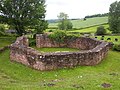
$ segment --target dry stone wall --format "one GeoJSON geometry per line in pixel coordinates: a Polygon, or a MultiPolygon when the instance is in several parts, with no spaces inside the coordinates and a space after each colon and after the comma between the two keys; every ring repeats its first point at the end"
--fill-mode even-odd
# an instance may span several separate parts
{"type": "Polygon", "coordinates": [[[101,43],[103,42],[99,41],[89,38],[83,37],[81,37],[73,39],[66,40],[66,42],[61,44],[60,46],[57,42],[56,42],[48,38],[48,35],[44,34],[38,34],[36,37],[36,45],[38,48],[49,47],[64,47],[75,48],[84,50],[88,50],[92,49],[101,43]]]}
{"type": "MultiPolygon", "coordinates": [[[[30,47],[28,47],[28,39],[24,36],[22,36],[17,39],[15,43],[13,43],[10,47],[10,57],[11,61],[15,61],[38,70],[52,70],[60,68],[70,68],[75,66],[84,65],[95,65],[101,62],[103,59],[107,54],[110,47],[109,43],[101,41],[98,41],[94,39],[82,37],[73,40],[69,40],[65,43],[61,45],[72,48],[84,49],[82,51],[76,52],[66,52],[42,53],[30,47]]],[[[50,40],[47,36],[48,35],[37,35],[36,38],[36,46],[39,47],[59,47],[59,45],[54,41],[50,40]]]]}

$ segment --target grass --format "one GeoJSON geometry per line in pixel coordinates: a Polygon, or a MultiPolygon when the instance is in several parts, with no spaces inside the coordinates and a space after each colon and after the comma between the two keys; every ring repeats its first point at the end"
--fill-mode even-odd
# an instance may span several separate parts
{"type": "Polygon", "coordinates": [[[0,48],[4,47],[5,46],[9,45],[15,41],[15,37],[0,37],[0,48]]]}
{"type": "MultiPolygon", "coordinates": [[[[71,21],[73,25],[73,28],[83,28],[97,25],[108,23],[108,17],[97,17],[93,18],[90,18],[84,21],[85,20],[73,20],[71,21]]],[[[49,27],[57,27],[58,23],[51,23],[50,22],[49,27]]]]}
{"type": "Polygon", "coordinates": [[[69,52],[80,51],[78,49],[70,48],[39,48],[33,47],[39,51],[44,52],[69,52]]]}
{"type": "MultiPolygon", "coordinates": [[[[97,29],[97,27],[100,25],[96,26],[95,26],[82,29],[78,30],[72,30],[67,32],[73,32],[86,33],[95,33],[97,29]]],[[[103,25],[106,30],[107,30],[107,33],[111,33],[110,32],[108,29],[109,25],[108,27],[108,24],[105,24],[103,25]]]]}
{"type": "Polygon", "coordinates": [[[108,83],[112,85],[108,90],[119,90],[120,88],[120,52],[110,51],[108,55],[99,65],[93,66],[78,66],[74,68],[70,69],[61,69],[53,71],[40,71],[34,70],[25,66],[14,62],[10,62],[9,55],[9,50],[6,50],[6,51],[0,54],[0,89],[5,90],[45,90],[85,90],[104,90],[104,88],[100,85],[103,83],[108,83]]]}
{"type": "MultiPolygon", "coordinates": [[[[104,41],[113,42],[115,44],[120,44],[120,36],[104,36],[104,41]],[[119,41],[115,41],[115,38],[119,39],[117,40],[119,41]],[[108,40],[106,39],[111,38],[111,40],[108,40]]],[[[101,37],[103,36],[96,36],[98,40],[101,40],[101,37]]]]}
{"type": "MultiPolygon", "coordinates": [[[[10,52],[11,51],[7,50],[2,53],[0,53],[0,90],[119,90],[120,88],[120,52],[113,51],[109,51],[108,55],[104,59],[101,63],[95,66],[79,66],[70,69],[66,68],[53,71],[40,71],[34,70],[23,65],[15,62],[11,62],[9,58],[9,54],[10,52]],[[108,83],[111,84],[111,87],[107,89],[104,88],[100,85],[104,83],[108,83]]],[[[11,43],[15,38],[1,37],[0,38],[0,47],[6,46],[7,45],[11,43]]],[[[55,49],[48,48],[43,48],[39,50],[42,51],[47,52],[49,51],[52,52],[52,50],[55,51],[75,51],[68,48],[60,49],[62,48],[53,48],[55,49]]],[[[105,36],[104,39],[111,38],[111,41],[116,43],[120,43],[120,37],[120,36],[105,36]],[[118,42],[113,41],[115,40],[113,39],[118,38],[119,40],[118,42]]],[[[99,40],[101,37],[101,36],[97,36],[99,40]]]]}

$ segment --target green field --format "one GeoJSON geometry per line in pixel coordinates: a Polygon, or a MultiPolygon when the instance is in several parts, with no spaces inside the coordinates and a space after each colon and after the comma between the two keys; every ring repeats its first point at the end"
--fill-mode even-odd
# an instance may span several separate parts
{"type": "MultiPolygon", "coordinates": [[[[104,36],[104,41],[113,42],[115,44],[120,44],[120,36],[104,36]],[[117,40],[119,41],[115,41],[115,38],[119,39],[117,40]],[[106,40],[109,38],[111,38],[111,40],[106,40]]],[[[96,36],[98,40],[101,40],[101,37],[103,36],[96,36]]],[[[93,36],[93,38],[94,38],[94,37],[93,36]]]]}
{"type": "MultiPolygon", "coordinates": [[[[73,32],[86,33],[95,33],[97,29],[97,27],[99,27],[99,25],[97,26],[94,26],[90,27],[78,30],[74,30],[68,31],[66,32],[73,32]]],[[[107,31],[107,33],[111,33],[110,32],[108,29],[109,25],[108,24],[105,24],[101,26],[105,26],[104,27],[107,31]]]]}
{"type": "MultiPolygon", "coordinates": [[[[84,21],[85,20],[73,20],[71,21],[73,25],[73,28],[83,28],[97,25],[108,23],[108,17],[97,17],[93,18],[90,18],[84,21]]],[[[57,27],[58,23],[51,23],[50,22],[49,27],[57,27]]]]}
{"type": "MultiPolygon", "coordinates": [[[[34,70],[28,67],[21,64],[15,62],[11,62],[9,56],[10,52],[11,51],[7,50],[2,53],[0,53],[0,90],[119,90],[120,88],[120,52],[113,51],[109,51],[108,55],[104,59],[101,63],[95,66],[78,66],[74,68],[68,69],[69,68],[60,69],[53,71],[40,71],[34,70]],[[101,85],[105,83],[112,85],[108,88],[105,88],[101,85]]],[[[0,46],[2,47],[8,45],[14,41],[15,39],[16,38],[2,37],[0,39],[0,46]]],[[[43,48],[38,50],[46,52],[50,51],[51,52],[56,51],[74,51],[72,48],[72,50],[68,48],[64,49],[58,48],[43,48]]],[[[120,43],[120,37],[120,36],[105,36],[104,38],[105,42],[107,38],[111,38],[111,41],[116,43],[120,43]],[[115,42],[114,38],[118,38],[119,40],[118,42],[115,42]]],[[[99,40],[101,37],[101,36],[97,36],[99,40]]]]}
{"type": "Polygon", "coordinates": [[[53,71],[40,71],[34,70],[18,63],[10,62],[9,55],[9,50],[6,50],[6,51],[0,54],[0,89],[3,90],[104,90],[103,86],[100,84],[106,83],[111,84],[111,88],[110,86],[107,90],[119,90],[120,88],[120,52],[118,52],[110,51],[108,55],[99,65],[93,66],[78,66],[74,68],[70,69],[61,69],[53,71]]]}

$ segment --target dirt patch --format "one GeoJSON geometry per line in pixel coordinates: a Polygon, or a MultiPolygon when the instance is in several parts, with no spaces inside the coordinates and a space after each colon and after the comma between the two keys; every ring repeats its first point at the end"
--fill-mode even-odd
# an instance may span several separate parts
{"type": "Polygon", "coordinates": [[[80,89],[84,89],[84,87],[80,85],[76,84],[71,86],[78,89],[82,88],[80,89]]]}
{"type": "Polygon", "coordinates": [[[101,87],[107,88],[111,87],[111,84],[105,83],[104,83],[100,85],[103,86],[101,87]]]}
{"type": "Polygon", "coordinates": [[[44,83],[44,86],[49,86],[47,87],[55,86],[55,84],[53,83],[44,83]]]}
{"type": "Polygon", "coordinates": [[[118,74],[116,73],[111,73],[108,75],[114,76],[118,76],[118,74]]]}

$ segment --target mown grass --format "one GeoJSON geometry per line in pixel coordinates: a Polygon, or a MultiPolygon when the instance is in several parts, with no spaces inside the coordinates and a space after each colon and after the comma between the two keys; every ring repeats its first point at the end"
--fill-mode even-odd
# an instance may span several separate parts
{"type": "MultiPolygon", "coordinates": [[[[98,26],[95,26],[82,29],[78,30],[74,30],[68,31],[66,32],[73,32],[86,33],[95,33],[97,31],[97,27],[101,26],[99,24],[98,26]]],[[[103,24],[105,25],[101,25],[104,26],[105,30],[106,28],[107,33],[111,33],[108,29],[109,25],[107,24],[103,24]]]]}
{"type": "Polygon", "coordinates": [[[6,50],[6,51],[0,54],[0,89],[5,90],[45,90],[102,90],[106,89],[102,87],[101,84],[103,83],[107,83],[111,84],[111,88],[110,86],[107,90],[119,90],[120,88],[120,52],[110,51],[108,55],[99,65],[93,66],[78,66],[74,68],[69,69],[65,68],[66,69],[61,69],[53,71],[40,71],[34,70],[25,66],[14,62],[10,62],[9,55],[9,50],[6,50]]]}
{"type": "MultiPolygon", "coordinates": [[[[120,44],[120,36],[116,35],[118,36],[104,36],[104,41],[113,42],[115,44],[120,44]],[[118,40],[119,41],[115,41],[116,37],[118,40]],[[112,40],[107,40],[109,38],[112,40]]],[[[94,36],[97,37],[98,40],[101,40],[102,36],[94,36]]],[[[93,36],[93,38],[94,38],[94,37],[93,36]]]]}
{"type": "Polygon", "coordinates": [[[70,48],[40,48],[32,47],[41,52],[71,52],[80,51],[78,49],[70,48]]]}
{"type": "MultiPolygon", "coordinates": [[[[108,17],[96,17],[94,18],[89,18],[86,20],[71,20],[72,24],[73,24],[73,28],[83,28],[97,25],[108,23],[108,17]]],[[[49,27],[57,27],[58,23],[49,23],[49,27]]]]}
{"type": "Polygon", "coordinates": [[[0,37],[0,48],[4,47],[5,46],[9,45],[14,42],[16,38],[14,37],[0,37]]]}

